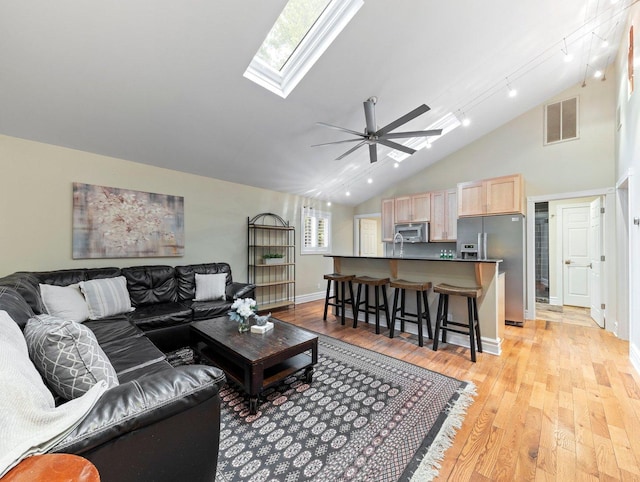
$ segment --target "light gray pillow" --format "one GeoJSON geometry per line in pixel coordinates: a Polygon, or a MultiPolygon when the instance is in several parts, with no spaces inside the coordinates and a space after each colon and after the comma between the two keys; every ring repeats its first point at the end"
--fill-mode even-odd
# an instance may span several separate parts
{"type": "Polygon", "coordinates": [[[225,300],[226,281],[227,273],[207,274],[201,274],[195,273],[195,279],[196,291],[194,301],[202,301],[225,300]]]}
{"type": "Polygon", "coordinates": [[[65,399],[69,400],[79,397],[85,393],[100,380],[106,381],[108,387],[119,385],[117,375],[109,359],[99,345],[92,331],[87,327],[79,323],[49,315],[39,315],[29,319],[24,330],[24,334],[31,360],[52,389],[65,399]]]}
{"type": "Polygon", "coordinates": [[[54,285],[40,284],[40,290],[43,301],[48,314],[62,318],[80,322],[86,321],[89,317],[89,312],[86,300],[80,289],[79,284],[74,284],[67,286],[58,286],[54,285]]]}
{"type": "Polygon", "coordinates": [[[123,275],[118,277],[92,280],[88,281],[80,282],[80,288],[86,299],[89,311],[89,319],[95,320],[128,312],[133,311],[127,287],[126,279],[123,275]]]}

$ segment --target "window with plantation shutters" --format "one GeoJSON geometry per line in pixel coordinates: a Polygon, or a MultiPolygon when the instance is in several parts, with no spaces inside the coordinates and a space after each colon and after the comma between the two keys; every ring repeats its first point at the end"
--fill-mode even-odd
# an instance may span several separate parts
{"type": "Polygon", "coordinates": [[[301,231],[302,240],[301,245],[301,254],[322,254],[330,252],[331,238],[330,228],[331,224],[331,213],[327,212],[319,211],[313,208],[307,207],[303,207],[301,224],[303,228],[301,231]]]}
{"type": "Polygon", "coordinates": [[[545,135],[544,144],[547,145],[579,138],[578,119],[578,98],[574,97],[569,99],[551,104],[545,105],[545,135]]]}

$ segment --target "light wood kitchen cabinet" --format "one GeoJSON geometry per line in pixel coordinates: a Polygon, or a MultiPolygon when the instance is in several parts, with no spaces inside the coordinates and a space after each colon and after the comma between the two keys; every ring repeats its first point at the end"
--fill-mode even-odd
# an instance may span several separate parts
{"type": "Polygon", "coordinates": [[[430,193],[431,198],[430,202],[431,206],[430,227],[429,240],[432,242],[449,242],[456,241],[457,237],[457,190],[453,189],[440,191],[430,193]]]}
{"type": "Polygon", "coordinates": [[[388,199],[383,199],[381,207],[381,225],[382,231],[381,235],[383,243],[384,241],[390,242],[393,241],[394,234],[395,214],[395,199],[392,198],[388,199]]]}
{"type": "Polygon", "coordinates": [[[430,218],[430,202],[431,198],[430,193],[422,193],[409,196],[395,197],[395,223],[429,222],[430,218]]]}
{"type": "Polygon", "coordinates": [[[523,197],[523,180],[520,174],[482,180],[459,183],[457,188],[458,208],[458,217],[518,213],[523,213],[524,206],[523,197]]]}

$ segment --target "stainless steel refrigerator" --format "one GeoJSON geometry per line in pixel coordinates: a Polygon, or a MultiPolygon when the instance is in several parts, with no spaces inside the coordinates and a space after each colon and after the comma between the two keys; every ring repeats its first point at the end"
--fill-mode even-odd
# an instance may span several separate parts
{"type": "Polygon", "coordinates": [[[526,247],[525,224],[525,217],[519,214],[476,217],[459,218],[457,225],[457,255],[460,256],[464,246],[468,247],[479,242],[478,255],[481,259],[486,254],[486,258],[504,260],[499,266],[500,272],[505,272],[505,318],[508,323],[522,325],[525,319],[526,291],[525,260],[526,247]]]}

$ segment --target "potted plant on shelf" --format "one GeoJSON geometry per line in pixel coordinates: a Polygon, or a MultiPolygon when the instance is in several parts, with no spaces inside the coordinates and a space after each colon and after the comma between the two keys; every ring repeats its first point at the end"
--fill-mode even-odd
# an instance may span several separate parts
{"type": "Polygon", "coordinates": [[[283,262],[284,255],[280,253],[267,253],[263,255],[263,257],[264,263],[269,265],[274,264],[282,264],[283,262]]]}

